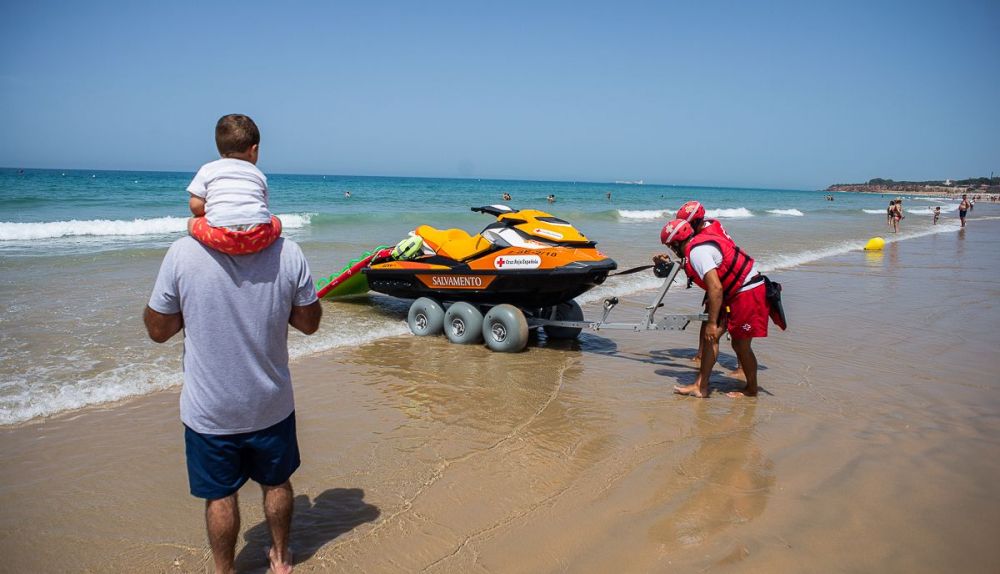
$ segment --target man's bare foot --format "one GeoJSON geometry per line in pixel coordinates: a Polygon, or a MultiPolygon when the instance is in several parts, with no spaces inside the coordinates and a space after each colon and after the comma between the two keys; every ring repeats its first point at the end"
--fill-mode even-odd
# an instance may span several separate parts
{"type": "Polygon", "coordinates": [[[692,356],[691,361],[696,365],[700,365],[702,359],[700,355],[697,355],[693,357],[692,356]]]}
{"type": "Polygon", "coordinates": [[[741,381],[746,382],[746,376],[742,368],[737,368],[729,373],[729,376],[736,379],[741,381]]]}
{"type": "Polygon", "coordinates": [[[707,398],[710,392],[702,393],[697,384],[690,384],[692,385],[680,386],[674,386],[674,392],[681,395],[692,396],[699,398],[707,398]]]}
{"type": "Polygon", "coordinates": [[[293,571],[293,562],[291,550],[286,550],[284,553],[284,561],[281,560],[276,549],[272,547],[268,552],[268,556],[270,564],[270,568],[273,574],[291,574],[293,571]]]}
{"type": "Polygon", "coordinates": [[[752,397],[757,397],[757,392],[755,391],[751,392],[746,390],[742,390],[740,391],[731,391],[726,393],[726,396],[731,398],[752,397]]]}

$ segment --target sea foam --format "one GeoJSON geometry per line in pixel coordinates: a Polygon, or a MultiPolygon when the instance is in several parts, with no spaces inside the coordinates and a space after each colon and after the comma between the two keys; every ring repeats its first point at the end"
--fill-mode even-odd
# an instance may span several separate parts
{"type": "Polygon", "coordinates": [[[623,296],[658,288],[664,281],[654,276],[650,272],[646,273],[609,278],[605,283],[577,297],[576,301],[582,305],[601,300],[608,297],[623,296]]]}
{"type": "MultiPolygon", "coordinates": [[[[183,376],[172,356],[154,358],[151,362],[131,363],[67,384],[38,386],[37,381],[46,379],[44,368],[34,369],[26,376],[0,382],[0,425],[16,424],[34,418],[77,409],[92,405],[110,403],[178,386],[183,383],[183,376]]],[[[352,329],[349,325],[325,324],[324,328],[311,337],[293,335],[289,341],[289,357],[293,359],[343,347],[354,347],[385,338],[407,334],[409,330],[405,321],[379,317],[363,321],[361,326],[352,329]]]]}
{"type": "MultiPolygon", "coordinates": [[[[812,249],[794,253],[779,254],[757,260],[760,272],[771,272],[776,270],[793,268],[804,264],[863,249],[866,241],[844,241],[819,249],[812,249]]],[[[611,278],[604,284],[575,298],[581,304],[591,303],[607,297],[632,295],[640,292],[658,288],[662,284],[662,280],[647,274],[638,274],[619,278],[611,278]]],[[[957,222],[949,221],[942,224],[914,232],[901,233],[885,239],[887,244],[935,234],[956,231],[959,227],[957,222]]],[[[682,272],[675,281],[675,285],[681,282],[684,276],[682,272]]]]}
{"type": "MultiPolygon", "coordinates": [[[[671,210],[618,210],[618,214],[621,219],[628,220],[641,220],[672,219],[676,212],[671,210]]],[[[750,210],[743,207],[731,208],[712,209],[706,210],[706,217],[722,219],[743,218],[753,217],[754,215],[750,210]]],[[[795,211],[799,215],[803,213],[793,210],[777,210],[780,211],[787,211],[786,215],[795,215],[796,213],[789,213],[795,211]]]]}
{"type": "MultiPolygon", "coordinates": [[[[760,272],[767,272],[782,269],[789,269],[807,263],[847,253],[853,251],[861,251],[864,247],[866,241],[847,241],[834,244],[826,248],[810,250],[789,254],[781,254],[758,261],[760,272]]],[[[959,227],[957,222],[947,222],[942,224],[914,232],[902,233],[885,238],[887,244],[935,234],[956,231],[959,227]]]]}
{"type": "Polygon", "coordinates": [[[948,213],[958,211],[958,204],[954,205],[940,206],[923,206],[916,208],[908,208],[904,210],[907,213],[918,215],[932,215],[934,211],[934,207],[941,207],[941,213],[948,213]]]}
{"type": "Polygon", "coordinates": [[[626,220],[647,220],[663,219],[672,216],[674,212],[669,212],[666,210],[617,210],[619,217],[626,220]]]}
{"type": "MultiPolygon", "coordinates": [[[[0,222],[0,241],[23,241],[28,240],[91,236],[97,237],[148,236],[178,234],[186,231],[188,217],[167,217],[127,220],[76,220],[45,222],[0,222]]],[[[309,224],[313,213],[279,215],[283,227],[290,229],[301,228],[309,224]]]]}
{"type": "Polygon", "coordinates": [[[725,219],[746,218],[753,217],[754,215],[750,210],[743,207],[734,208],[712,209],[706,210],[706,217],[709,218],[725,219]]]}
{"type": "Polygon", "coordinates": [[[771,214],[782,216],[804,216],[803,212],[797,209],[774,209],[766,211],[771,214]]]}
{"type": "Polygon", "coordinates": [[[113,402],[180,385],[183,379],[182,373],[168,361],[158,360],[153,363],[124,365],[72,383],[59,385],[51,384],[39,385],[38,380],[44,380],[44,369],[37,369],[28,377],[5,381],[1,386],[4,396],[0,403],[0,425],[8,425],[26,421],[33,418],[81,408],[86,406],[113,402]]]}

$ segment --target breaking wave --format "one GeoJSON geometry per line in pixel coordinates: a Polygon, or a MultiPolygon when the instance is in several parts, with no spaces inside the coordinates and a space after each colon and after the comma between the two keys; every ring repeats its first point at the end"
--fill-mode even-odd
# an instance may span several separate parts
{"type": "MultiPolygon", "coordinates": [[[[23,223],[19,222],[0,222],[0,241],[18,241],[90,236],[97,237],[137,237],[176,234],[186,232],[188,217],[167,217],[127,220],[77,220],[23,223]]],[[[308,226],[314,213],[278,215],[284,228],[293,229],[308,226]]]]}
{"type": "Polygon", "coordinates": [[[750,210],[742,207],[737,208],[710,209],[706,210],[706,218],[713,218],[724,219],[747,218],[755,216],[750,210]]]}
{"type": "Polygon", "coordinates": [[[645,221],[659,219],[664,219],[671,216],[675,213],[667,210],[617,210],[619,218],[627,220],[643,220],[645,221]]]}
{"type": "MultiPolygon", "coordinates": [[[[647,221],[658,219],[672,219],[676,212],[672,210],[616,210],[620,219],[627,220],[647,221]]],[[[706,217],[719,219],[746,218],[755,216],[750,210],[743,207],[737,208],[732,208],[712,209],[706,210],[706,217]]],[[[799,215],[803,214],[797,210],[776,210],[789,212],[794,211],[799,215]]],[[[788,215],[796,215],[793,213],[785,213],[788,215]]]]}

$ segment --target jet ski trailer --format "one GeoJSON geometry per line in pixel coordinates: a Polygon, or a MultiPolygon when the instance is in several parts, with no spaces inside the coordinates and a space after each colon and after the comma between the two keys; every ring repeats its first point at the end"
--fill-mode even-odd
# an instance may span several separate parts
{"type": "Polygon", "coordinates": [[[651,304],[645,307],[646,314],[641,321],[634,323],[609,322],[609,314],[620,301],[616,296],[604,299],[602,317],[598,320],[585,320],[580,306],[573,300],[544,308],[520,308],[510,304],[500,304],[489,307],[484,316],[476,305],[461,301],[453,303],[445,310],[433,299],[422,297],[413,302],[409,310],[408,322],[411,332],[419,336],[433,335],[443,332],[451,342],[461,344],[484,342],[491,350],[501,352],[520,352],[527,344],[530,330],[541,328],[550,339],[574,339],[585,329],[595,331],[608,329],[635,331],[683,330],[693,321],[704,321],[709,317],[704,313],[667,315],[657,320],[655,316],[681,268],[679,263],[671,262],[654,270],[656,275],[664,280],[651,304]]]}

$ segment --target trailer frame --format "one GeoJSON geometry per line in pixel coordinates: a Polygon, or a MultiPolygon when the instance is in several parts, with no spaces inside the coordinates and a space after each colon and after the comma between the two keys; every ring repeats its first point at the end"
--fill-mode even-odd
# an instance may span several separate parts
{"type": "Polygon", "coordinates": [[[663,306],[663,300],[673,283],[681,268],[677,262],[671,261],[668,265],[663,276],[663,282],[651,304],[645,307],[646,314],[641,321],[635,323],[617,322],[609,322],[608,318],[611,312],[620,302],[618,297],[609,297],[604,299],[602,317],[596,321],[582,320],[578,321],[556,320],[556,307],[552,308],[548,317],[542,317],[526,315],[526,319],[530,328],[551,326],[555,327],[576,328],[598,331],[606,329],[615,330],[647,331],[666,330],[674,331],[683,330],[693,321],[706,321],[708,317],[707,313],[685,314],[672,314],[663,316],[659,321],[655,321],[655,315],[658,309],[663,306]]]}

